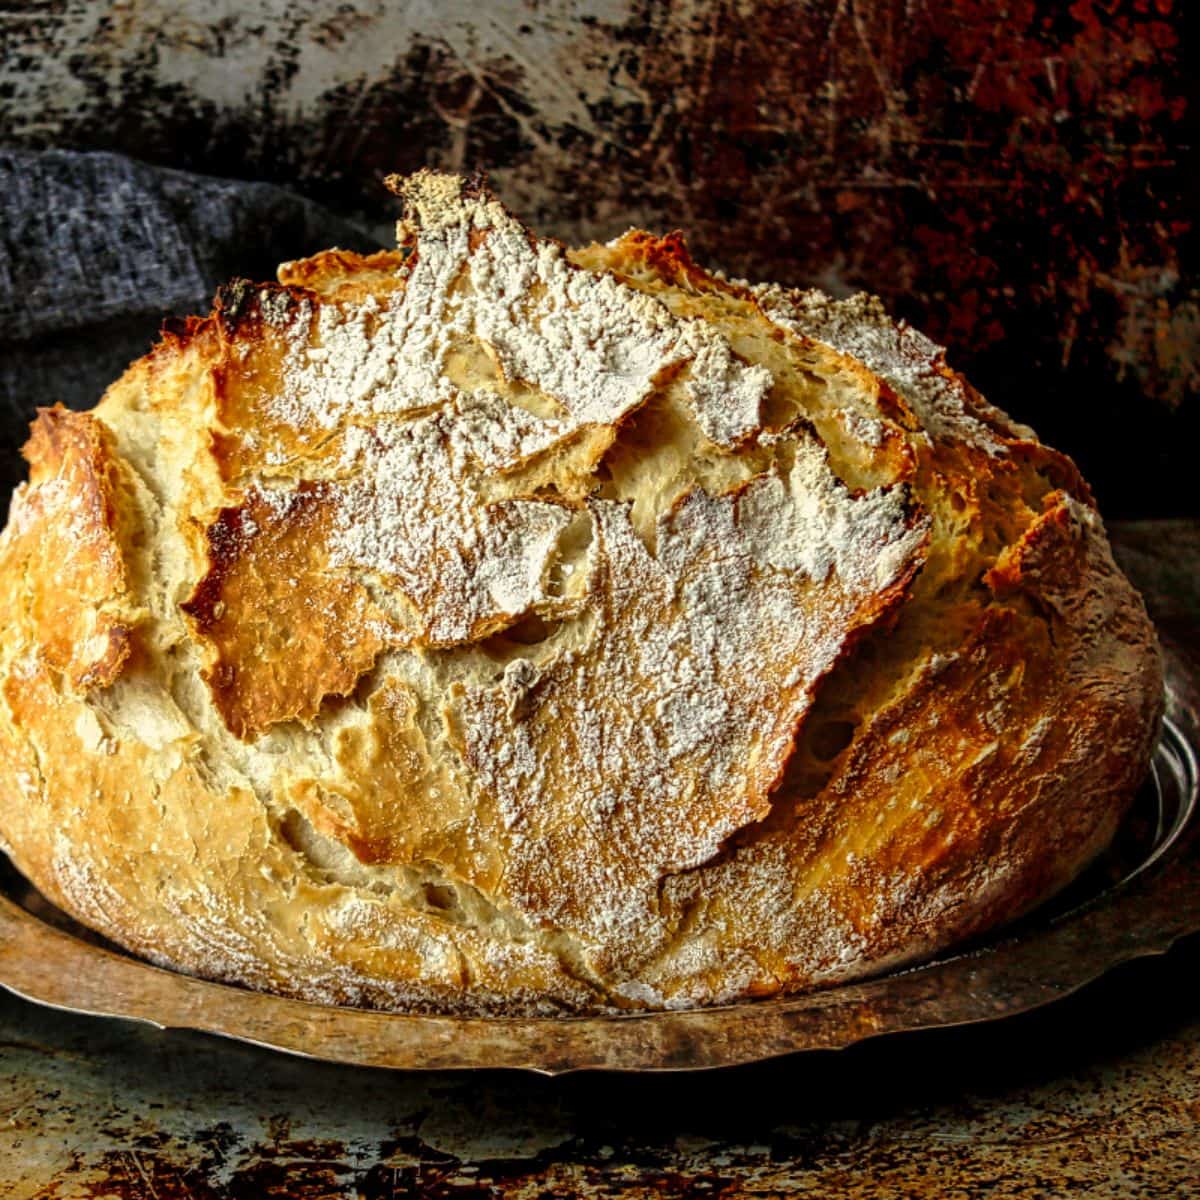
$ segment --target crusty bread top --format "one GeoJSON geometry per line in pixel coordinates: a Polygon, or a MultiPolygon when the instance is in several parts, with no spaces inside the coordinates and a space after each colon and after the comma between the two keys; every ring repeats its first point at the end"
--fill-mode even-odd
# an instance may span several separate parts
{"type": "Polygon", "coordinates": [[[621,501],[588,496],[589,477],[622,424],[666,378],[708,440],[731,451],[758,430],[771,372],[740,361],[712,325],[675,314],[606,274],[583,274],[554,243],[537,243],[494,199],[449,177],[423,176],[404,186],[412,253],[396,292],[317,312],[281,292],[259,293],[235,314],[239,333],[257,318],[267,350],[240,361],[218,401],[226,469],[247,495],[207,530],[213,566],[185,607],[215,651],[209,674],[215,702],[233,733],[250,737],[292,717],[312,718],[328,695],[349,693],[385,647],[465,648],[500,634],[530,612],[558,625],[562,654],[518,655],[465,681],[448,732],[494,813],[488,842],[502,845],[507,885],[539,914],[603,936],[633,908],[639,921],[657,879],[709,859],[731,832],[764,815],[814,686],[853,635],[892,607],[923,557],[926,523],[909,518],[900,489],[853,496],[831,471],[822,446],[798,428],[776,451],[776,468],[715,497],[701,490],[660,496],[639,537],[621,501]],[[312,635],[311,650],[273,634],[280,626],[279,582],[301,605],[289,627],[312,635]],[[579,516],[590,522],[588,562],[558,549],[579,516]]]}
{"type": "Polygon", "coordinates": [[[0,814],[19,861],[58,901],[118,938],[185,968],[322,998],[459,1008],[703,1002],[843,976],[908,957],[1025,907],[1067,879],[1110,829],[1148,752],[1159,693],[1152,634],[1112,559],[1075,467],[982,400],[922,335],[888,320],[876,303],[732,283],[698,269],[678,238],[637,233],[574,252],[534,237],[478,183],[425,172],[393,183],[406,202],[397,250],[366,257],[335,251],[280,268],[281,285],[231,284],[212,317],[179,325],[108,393],[94,415],[43,412],[27,450],[33,469],[0,547],[0,578],[28,580],[32,606],[9,589],[4,663],[8,780],[42,816],[0,814]],[[89,787],[103,813],[119,802],[91,760],[127,751],[142,790],[123,794],[122,837],[150,855],[122,876],[112,847],[59,795],[52,771],[25,785],[30,763],[76,755],[69,787],[89,787]],[[1088,811],[1063,817],[1064,791],[1047,786],[1055,753],[1097,797],[1088,811]],[[47,732],[54,718],[101,730],[79,752],[47,732]],[[1128,759],[1102,779],[1094,751],[1099,726],[1128,759]],[[153,822],[179,826],[183,855],[149,847],[153,822]],[[969,794],[986,785],[995,793],[990,817],[969,794]],[[181,832],[204,811],[205,838],[181,832]],[[1024,811],[1003,798],[1033,788],[1024,811]],[[906,721],[924,743],[904,750],[906,721]]]}

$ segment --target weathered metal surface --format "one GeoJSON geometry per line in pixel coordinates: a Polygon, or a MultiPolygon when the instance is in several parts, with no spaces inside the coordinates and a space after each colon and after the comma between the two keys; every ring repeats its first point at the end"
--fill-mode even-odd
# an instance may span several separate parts
{"type": "Polygon", "coordinates": [[[263,1200],[267,1197],[385,1200],[403,1196],[470,1197],[836,1196],[880,1200],[970,1197],[1186,1197],[1200,1173],[1200,1026],[1193,982],[1200,957],[1194,944],[1166,960],[1125,971],[1059,1007],[983,1029],[913,1035],[827,1055],[696,1077],[579,1076],[557,1081],[499,1075],[401,1075],[307,1063],[196,1035],[159,1033],[122,1023],[88,1021],[0,999],[0,1192],[14,1200],[263,1200]]]}
{"type": "Polygon", "coordinates": [[[480,1019],[390,1014],[309,1004],[163,971],[104,943],[52,907],[10,867],[0,871],[0,985],[27,998],[82,1013],[139,1018],[161,1027],[203,1030],[318,1059],[391,1068],[526,1068],[553,1075],[586,1068],[655,1071],[736,1065],[803,1050],[836,1049],[885,1034],[986,1021],[1022,1013],[1061,998],[1124,961],[1163,953],[1181,937],[1200,930],[1200,717],[1195,684],[1180,651],[1167,651],[1168,713],[1151,775],[1105,857],[1051,906],[971,953],[951,955],[914,970],[804,995],[720,1008],[630,1016],[571,1019],[480,1019]]]}
{"type": "MultiPolygon", "coordinates": [[[[266,1197],[384,1200],[411,1195],[479,1197],[833,1196],[880,1200],[1088,1196],[1090,1200],[1189,1196],[1200,1174],[1200,941],[1192,937],[1165,958],[1132,963],[1065,1001],[1011,1020],[873,1041],[838,1053],[821,1053],[697,1076],[578,1075],[555,1080],[498,1073],[397,1073],[306,1062],[196,1034],[159,1032],[136,1024],[72,1017],[0,996],[0,1194],[13,1200],[259,1200],[266,1197]]],[[[1200,611],[1177,590],[1181,571],[1200,572],[1200,524],[1165,523],[1115,529],[1118,552],[1157,614],[1193,622],[1200,611]]]]}
{"type": "Polygon", "coordinates": [[[37,0],[12,7],[1,22],[0,87],[9,144],[116,149],[163,164],[292,184],[336,209],[388,216],[380,175],[427,165],[490,168],[502,196],[543,229],[573,239],[610,236],[632,223],[689,230],[699,256],[740,274],[822,284],[838,293],[866,287],[953,349],[952,358],[994,399],[1080,458],[1111,512],[1196,512],[1182,445],[1199,429],[1200,327],[1193,222],[1198,73],[1183,66],[1183,0],[765,0],[759,4],[721,0],[445,0],[388,4],[373,0],[126,0],[37,0]]]}

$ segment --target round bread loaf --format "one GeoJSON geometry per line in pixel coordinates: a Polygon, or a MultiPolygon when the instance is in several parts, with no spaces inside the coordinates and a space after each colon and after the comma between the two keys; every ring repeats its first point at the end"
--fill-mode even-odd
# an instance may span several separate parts
{"type": "Polygon", "coordinates": [[[636,232],[576,251],[534,237],[478,182],[427,172],[390,183],[405,199],[397,250],[365,257],[334,251],[281,267],[278,286],[238,282],[220,291],[213,315],[173,325],[88,414],[43,408],[25,451],[31,467],[0,543],[0,835],[17,865],[54,903],[135,953],[180,970],[321,1002],[460,1012],[547,1013],[702,1005],[831,983],[912,961],[1023,913],[1062,887],[1106,844],[1147,767],[1162,702],[1161,661],[1141,602],[1114,565],[1087,487],[1070,461],[982,400],[923,335],[887,319],[877,301],[729,282],[694,265],[681,239],[636,232]]]}

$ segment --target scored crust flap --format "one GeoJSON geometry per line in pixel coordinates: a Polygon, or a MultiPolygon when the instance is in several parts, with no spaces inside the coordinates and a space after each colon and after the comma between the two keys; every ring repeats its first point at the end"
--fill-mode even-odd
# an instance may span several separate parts
{"type": "Polygon", "coordinates": [[[107,429],[91,415],[58,408],[40,409],[23,452],[30,465],[30,481],[16,491],[0,554],[0,568],[8,582],[5,591],[10,602],[4,615],[5,636],[27,639],[43,662],[62,673],[72,687],[84,691],[113,682],[130,655],[133,629],[140,616],[132,598],[130,575],[119,527],[121,497],[127,486],[107,429]]]}

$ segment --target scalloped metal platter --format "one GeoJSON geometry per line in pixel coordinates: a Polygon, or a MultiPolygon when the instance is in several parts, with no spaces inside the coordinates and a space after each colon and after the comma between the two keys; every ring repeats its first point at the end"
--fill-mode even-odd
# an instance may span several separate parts
{"type": "Polygon", "coordinates": [[[639,1071],[689,1070],[741,1064],[799,1051],[840,1048],[880,1035],[993,1020],[1039,1007],[1073,992],[1124,961],[1166,952],[1181,936],[1200,930],[1200,815],[1200,702],[1184,654],[1167,647],[1167,715],[1150,774],[1109,850],[1066,893],[997,937],[913,969],[802,995],[689,1011],[576,1018],[468,1018],[396,1014],[316,1005],[205,981],[155,967],[110,945],[51,906],[0,856],[0,985],[30,1001],[82,1014],[145,1021],[158,1027],[200,1030],[310,1058],[377,1067],[411,1069],[516,1068],[551,1074],[592,1069],[639,1071]]]}

